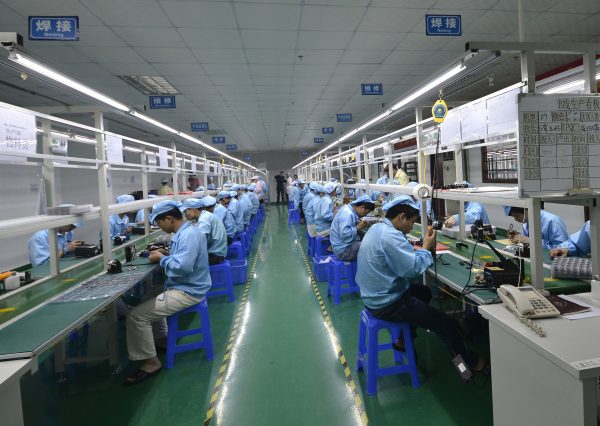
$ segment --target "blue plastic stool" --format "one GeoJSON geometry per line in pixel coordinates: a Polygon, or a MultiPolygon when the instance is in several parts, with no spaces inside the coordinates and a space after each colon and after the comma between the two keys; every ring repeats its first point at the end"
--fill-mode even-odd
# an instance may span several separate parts
{"type": "Polygon", "coordinates": [[[307,231],[306,236],[307,242],[307,246],[308,256],[311,257],[315,254],[313,254],[314,248],[314,244],[313,242],[314,238],[310,236],[310,235],[307,231]]]}
{"type": "Polygon", "coordinates": [[[397,323],[380,320],[376,318],[366,309],[361,312],[361,319],[359,333],[357,371],[361,371],[366,366],[367,386],[367,394],[372,395],[376,395],[377,391],[377,379],[384,376],[409,373],[411,377],[413,389],[419,387],[419,382],[414,352],[413,342],[410,327],[407,323],[397,323]],[[385,350],[392,350],[396,365],[389,367],[379,367],[378,362],[378,353],[385,350]],[[383,329],[389,329],[392,338],[392,342],[383,344],[379,344],[378,337],[379,331],[383,329]],[[403,338],[406,349],[406,352],[400,352],[394,349],[392,345],[399,337],[403,338]],[[367,358],[366,365],[364,360],[365,354],[367,358]]]}
{"type": "Polygon", "coordinates": [[[290,210],[294,209],[294,202],[292,201],[288,201],[288,210],[290,210]]]}
{"type": "Polygon", "coordinates": [[[317,236],[314,240],[313,257],[331,255],[332,253],[327,251],[327,247],[328,248],[330,244],[329,237],[325,237],[317,236]]]}
{"type": "Polygon", "coordinates": [[[168,323],[167,349],[166,354],[166,363],[165,367],[168,369],[173,368],[174,364],[175,356],[178,353],[204,348],[206,358],[211,361],[214,357],[213,346],[213,341],[211,333],[210,320],[206,298],[199,303],[191,306],[168,317],[167,321],[168,323]],[[179,315],[189,313],[199,313],[201,324],[200,328],[189,330],[179,330],[178,323],[179,315]],[[202,340],[195,342],[177,345],[177,340],[183,336],[202,334],[202,340]]]}
{"type": "Polygon", "coordinates": [[[332,293],[334,297],[334,304],[336,305],[340,303],[341,294],[360,293],[360,290],[355,281],[355,277],[357,269],[357,261],[345,262],[333,256],[328,267],[328,282],[327,297],[329,297],[332,293]]]}
{"type": "Polygon", "coordinates": [[[239,241],[234,241],[228,246],[227,259],[236,259],[240,260],[244,259],[244,250],[241,242],[239,241]]]}
{"type": "Polygon", "coordinates": [[[245,257],[249,255],[251,246],[251,242],[248,240],[248,236],[246,232],[238,232],[235,237],[237,241],[241,243],[245,257]]]}
{"type": "Polygon", "coordinates": [[[210,274],[212,283],[211,288],[206,295],[207,298],[225,295],[229,296],[229,301],[232,303],[235,299],[232,275],[229,261],[225,261],[215,265],[209,265],[210,274]]]}
{"type": "Polygon", "coordinates": [[[290,209],[289,212],[288,224],[299,224],[300,222],[300,213],[299,209],[290,209]]]}

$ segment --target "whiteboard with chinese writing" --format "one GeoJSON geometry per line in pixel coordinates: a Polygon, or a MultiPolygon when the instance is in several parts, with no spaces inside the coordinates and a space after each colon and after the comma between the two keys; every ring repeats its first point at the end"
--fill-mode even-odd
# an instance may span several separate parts
{"type": "Polygon", "coordinates": [[[519,125],[519,191],[521,196],[566,192],[573,189],[600,189],[600,96],[592,95],[558,94],[554,95],[532,94],[519,95],[518,111],[519,125]]]}

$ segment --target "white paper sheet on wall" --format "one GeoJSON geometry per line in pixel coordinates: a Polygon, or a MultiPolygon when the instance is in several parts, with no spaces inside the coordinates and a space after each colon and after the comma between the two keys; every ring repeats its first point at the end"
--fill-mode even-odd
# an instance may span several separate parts
{"type": "Polygon", "coordinates": [[[122,139],[116,136],[108,134],[106,137],[106,149],[107,161],[112,164],[123,164],[123,150],[122,139]]]}
{"type": "MultiPolygon", "coordinates": [[[[0,150],[7,151],[25,153],[36,153],[37,147],[37,134],[35,116],[1,107],[0,108],[0,150]]],[[[27,161],[27,157],[20,156],[0,155],[0,161],[16,161],[23,162],[27,161]]]]}
{"type": "Polygon", "coordinates": [[[192,156],[191,159],[191,168],[192,174],[195,174],[197,170],[197,158],[194,156],[192,156]]]}
{"type": "Polygon", "coordinates": [[[164,148],[159,147],[159,158],[160,162],[159,166],[162,168],[167,168],[169,167],[168,162],[168,154],[166,149],[164,148]]]}
{"type": "Polygon", "coordinates": [[[157,169],[156,164],[157,166],[157,161],[156,154],[153,152],[148,152],[147,155],[147,159],[148,171],[155,172],[157,169]]]}

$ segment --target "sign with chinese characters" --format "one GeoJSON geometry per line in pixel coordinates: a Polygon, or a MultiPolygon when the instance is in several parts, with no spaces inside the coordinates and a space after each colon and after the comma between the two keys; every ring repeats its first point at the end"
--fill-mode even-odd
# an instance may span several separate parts
{"type": "Polygon", "coordinates": [[[191,170],[192,174],[195,174],[197,170],[197,160],[196,156],[191,156],[191,170]]]}
{"type": "Polygon", "coordinates": [[[229,151],[237,151],[237,145],[235,144],[227,144],[226,146],[226,150],[229,151]]]}
{"type": "Polygon", "coordinates": [[[315,137],[314,139],[314,143],[321,144],[319,143],[324,143],[324,139],[323,138],[319,138],[315,137]]]}
{"type": "Polygon", "coordinates": [[[252,159],[252,158],[251,154],[244,154],[243,158],[245,162],[246,161],[251,161],[252,159]]]}
{"type": "Polygon", "coordinates": [[[79,16],[49,17],[29,16],[29,40],[49,40],[72,41],[79,41],[79,16]]]}
{"type": "Polygon", "coordinates": [[[425,18],[426,28],[426,35],[431,36],[458,36],[462,35],[461,15],[432,15],[426,14],[425,18]]]}
{"type": "Polygon", "coordinates": [[[114,135],[108,134],[106,136],[106,158],[109,163],[116,164],[123,164],[123,148],[122,139],[114,135]]]}
{"type": "Polygon", "coordinates": [[[308,157],[309,154],[308,151],[304,150],[305,151],[301,151],[301,156],[304,157],[308,157]]]}
{"type": "Polygon", "coordinates": [[[336,115],[336,121],[339,122],[352,122],[352,114],[350,113],[342,113],[336,115]]]}
{"type": "Polygon", "coordinates": [[[322,130],[322,134],[334,134],[334,127],[323,127],[322,130]]]}
{"type": "Polygon", "coordinates": [[[383,95],[383,87],[382,83],[367,83],[365,84],[361,84],[361,91],[362,95],[383,95]]]}
{"type": "Polygon", "coordinates": [[[176,96],[149,96],[150,109],[171,109],[176,108],[176,96]]]}
{"type": "Polygon", "coordinates": [[[148,171],[153,172],[157,171],[156,170],[157,160],[156,153],[152,152],[148,152],[147,155],[147,163],[148,171]]]}
{"type": "MultiPolygon", "coordinates": [[[[37,149],[37,137],[35,117],[32,115],[0,107],[0,150],[14,152],[35,154],[37,149]]],[[[27,157],[23,156],[9,156],[1,155],[0,160],[9,161],[27,161],[27,157]]]]}
{"type": "Polygon", "coordinates": [[[226,140],[227,139],[223,136],[213,136],[212,139],[212,143],[215,144],[225,144],[226,140]]]}
{"type": "Polygon", "coordinates": [[[209,123],[207,122],[192,122],[191,125],[191,131],[194,132],[205,132],[209,131],[209,123]]]}

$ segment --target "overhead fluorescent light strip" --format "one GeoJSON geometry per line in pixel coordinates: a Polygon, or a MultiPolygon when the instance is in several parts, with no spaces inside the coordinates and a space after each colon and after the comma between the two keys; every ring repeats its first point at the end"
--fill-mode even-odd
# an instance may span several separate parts
{"type": "Polygon", "coordinates": [[[27,68],[78,91],[84,94],[122,111],[127,112],[130,108],[126,105],[99,92],[64,75],[50,68],[24,56],[20,53],[13,52],[9,55],[9,59],[27,68]]]}
{"type": "Polygon", "coordinates": [[[461,62],[449,70],[433,80],[418,90],[412,93],[395,104],[387,111],[377,116],[349,132],[326,147],[292,167],[295,168],[294,169],[311,160],[317,157],[321,154],[329,150],[340,143],[348,139],[357,133],[367,129],[367,128],[391,115],[391,113],[396,111],[422,96],[449,79],[461,72],[466,68],[461,62]]]}
{"type": "MultiPolygon", "coordinates": [[[[584,80],[580,79],[575,81],[560,85],[556,87],[547,90],[542,93],[546,94],[562,93],[575,88],[582,90],[584,86],[584,80]]],[[[596,75],[596,83],[600,78],[600,73],[596,75]]]]}

